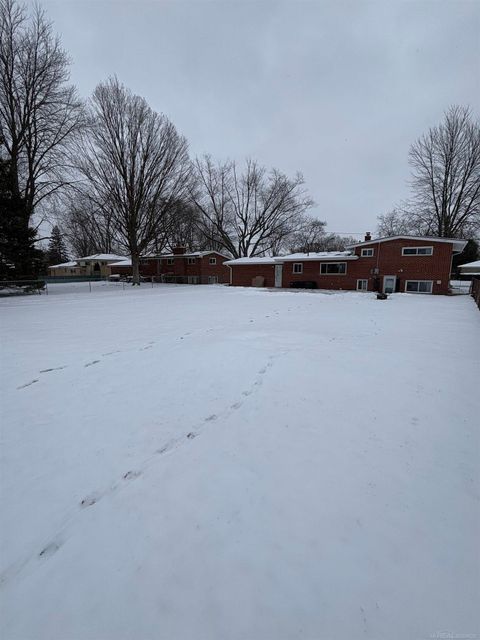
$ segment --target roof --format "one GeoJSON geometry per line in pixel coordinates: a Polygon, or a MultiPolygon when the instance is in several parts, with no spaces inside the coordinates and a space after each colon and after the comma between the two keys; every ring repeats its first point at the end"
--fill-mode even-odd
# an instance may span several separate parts
{"type": "Polygon", "coordinates": [[[62,264],[52,265],[48,267],[52,269],[61,268],[69,268],[78,266],[77,262],[75,261],[68,261],[70,262],[60,263],[62,264]]]}
{"type": "Polygon", "coordinates": [[[278,260],[283,262],[300,261],[318,261],[341,260],[357,260],[358,256],[349,251],[331,251],[329,252],[320,252],[298,253],[290,254],[277,259],[278,260]]]}
{"type": "Polygon", "coordinates": [[[78,258],[77,261],[88,261],[86,260],[93,261],[97,260],[106,261],[121,261],[127,259],[126,256],[121,256],[114,254],[98,253],[100,254],[95,254],[88,256],[78,258]]]}
{"type": "Polygon", "coordinates": [[[480,269],[480,260],[476,261],[460,265],[459,264],[459,269],[468,268],[466,267],[471,268],[480,269]]]}
{"type": "Polygon", "coordinates": [[[462,252],[468,241],[451,238],[435,237],[400,235],[395,235],[397,236],[384,237],[368,240],[370,241],[364,241],[348,246],[347,249],[368,245],[402,239],[419,241],[432,242],[451,243],[453,245],[453,251],[462,252]]]}
{"type": "Polygon", "coordinates": [[[285,262],[325,261],[331,261],[359,260],[358,256],[352,254],[351,252],[347,251],[341,252],[335,251],[333,252],[321,252],[299,253],[290,254],[286,256],[260,257],[244,257],[228,261],[224,264],[231,266],[263,264],[281,264],[285,262]]]}
{"type": "Polygon", "coordinates": [[[225,264],[231,266],[240,265],[271,264],[275,264],[279,262],[279,259],[274,257],[243,257],[226,261],[225,264]]]}
{"type": "Polygon", "coordinates": [[[165,258],[172,258],[195,257],[203,257],[214,253],[223,257],[227,258],[231,257],[214,250],[206,250],[204,251],[200,251],[177,254],[172,253],[155,255],[144,256],[144,258],[160,259],[165,258]]]}
{"type": "Polygon", "coordinates": [[[111,263],[107,266],[114,267],[118,267],[116,266],[125,267],[130,267],[132,266],[132,262],[130,258],[129,258],[116,262],[111,263]]]}

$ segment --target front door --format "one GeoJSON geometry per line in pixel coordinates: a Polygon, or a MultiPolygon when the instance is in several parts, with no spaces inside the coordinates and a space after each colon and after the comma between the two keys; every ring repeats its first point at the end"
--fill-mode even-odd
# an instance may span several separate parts
{"type": "Polygon", "coordinates": [[[384,276],[383,281],[383,292],[388,294],[391,293],[395,292],[396,284],[396,276],[384,276]]]}
{"type": "Polygon", "coordinates": [[[280,264],[279,265],[275,265],[275,287],[281,287],[282,285],[282,274],[283,266],[284,265],[280,264]]]}

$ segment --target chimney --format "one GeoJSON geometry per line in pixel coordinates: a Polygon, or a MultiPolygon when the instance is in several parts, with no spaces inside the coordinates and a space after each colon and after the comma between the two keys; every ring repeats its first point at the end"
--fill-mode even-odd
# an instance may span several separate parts
{"type": "Polygon", "coordinates": [[[172,251],[174,255],[182,255],[186,253],[186,247],[182,246],[175,246],[172,251]]]}
{"type": "Polygon", "coordinates": [[[364,241],[367,242],[371,241],[372,237],[371,238],[371,234],[370,232],[366,232],[364,241]]]}

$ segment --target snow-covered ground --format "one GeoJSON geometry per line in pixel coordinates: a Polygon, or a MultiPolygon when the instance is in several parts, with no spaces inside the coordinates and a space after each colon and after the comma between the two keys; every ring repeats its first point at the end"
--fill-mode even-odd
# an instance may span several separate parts
{"type": "Polygon", "coordinates": [[[1,640],[331,640],[478,637],[479,627],[479,517],[480,313],[470,297],[438,297],[398,294],[379,302],[374,294],[274,291],[206,286],[143,285],[138,289],[107,286],[91,294],[69,285],[52,285],[52,294],[0,300],[1,328],[1,640]]]}

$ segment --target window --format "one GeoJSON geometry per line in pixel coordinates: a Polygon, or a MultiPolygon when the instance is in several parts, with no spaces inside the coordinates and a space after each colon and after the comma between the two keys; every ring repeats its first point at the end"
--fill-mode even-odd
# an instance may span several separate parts
{"type": "Polygon", "coordinates": [[[190,265],[195,264],[196,261],[194,257],[188,257],[187,260],[187,264],[189,264],[190,265]]]}
{"type": "Polygon", "coordinates": [[[372,257],[374,254],[374,249],[372,248],[363,248],[365,249],[361,249],[361,257],[372,257]]]}
{"type": "Polygon", "coordinates": [[[402,250],[402,254],[403,256],[418,255],[426,255],[431,256],[433,253],[433,247],[403,247],[402,250]]]}
{"type": "Polygon", "coordinates": [[[405,291],[411,293],[422,293],[431,294],[433,286],[433,281],[411,280],[406,280],[405,291]]]}
{"type": "Polygon", "coordinates": [[[346,263],[342,262],[336,263],[332,262],[330,263],[321,263],[321,267],[320,272],[322,274],[337,275],[341,275],[346,274],[346,263]]]}
{"type": "Polygon", "coordinates": [[[208,284],[217,284],[218,282],[218,277],[216,276],[209,276],[208,279],[208,284]]]}
{"type": "Polygon", "coordinates": [[[212,265],[216,265],[216,258],[214,257],[210,257],[209,260],[209,264],[212,265]]]}
{"type": "Polygon", "coordinates": [[[302,274],[303,272],[303,263],[293,263],[293,273],[296,274],[302,274]]]}
{"type": "Polygon", "coordinates": [[[173,265],[174,263],[174,258],[167,258],[167,265],[173,265]]]}
{"type": "Polygon", "coordinates": [[[367,291],[368,289],[368,280],[366,279],[361,279],[357,280],[357,290],[360,291],[367,291]]]}

